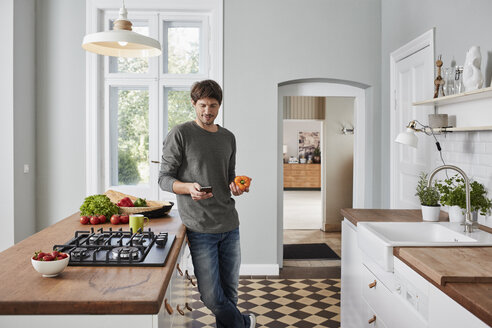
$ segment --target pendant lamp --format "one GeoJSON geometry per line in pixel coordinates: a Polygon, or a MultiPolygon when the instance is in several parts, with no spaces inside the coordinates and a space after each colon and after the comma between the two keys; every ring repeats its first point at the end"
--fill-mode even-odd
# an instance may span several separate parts
{"type": "Polygon", "coordinates": [[[102,55],[120,57],[149,57],[158,56],[162,53],[159,41],[132,31],[132,24],[127,17],[127,11],[124,4],[119,11],[119,17],[114,23],[113,30],[89,34],[84,37],[82,47],[87,51],[102,55]]]}

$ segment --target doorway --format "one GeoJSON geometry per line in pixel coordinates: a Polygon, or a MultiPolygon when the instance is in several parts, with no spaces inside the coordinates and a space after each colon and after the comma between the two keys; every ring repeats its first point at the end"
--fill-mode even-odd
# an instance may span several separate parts
{"type": "MultiPolygon", "coordinates": [[[[283,182],[283,119],[284,97],[289,96],[334,97],[349,97],[353,99],[353,121],[354,125],[353,146],[353,171],[351,183],[353,187],[351,207],[363,208],[372,206],[372,166],[373,160],[372,143],[372,115],[366,114],[371,112],[372,104],[372,88],[366,85],[355,82],[331,79],[307,79],[286,82],[279,84],[278,95],[278,160],[279,173],[278,180],[283,182]]],[[[283,267],[284,224],[283,219],[284,206],[283,183],[279,183],[278,187],[277,220],[278,260],[279,267],[283,267]]],[[[323,174],[322,180],[325,181],[325,174],[323,174]]],[[[341,223],[337,222],[338,230],[341,223]]],[[[327,153],[322,150],[322,156],[327,153]]],[[[330,228],[336,230],[335,226],[330,228]]]]}

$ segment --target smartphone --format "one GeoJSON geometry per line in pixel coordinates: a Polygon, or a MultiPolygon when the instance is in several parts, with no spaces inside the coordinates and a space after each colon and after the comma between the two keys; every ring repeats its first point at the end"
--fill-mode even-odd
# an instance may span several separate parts
{"type": "Polygon", "coordinates": [[[212,187],[210,186],[204,186],[200,187],[199,191],[202,192],[211,193],[212,191],[212,187]]]}

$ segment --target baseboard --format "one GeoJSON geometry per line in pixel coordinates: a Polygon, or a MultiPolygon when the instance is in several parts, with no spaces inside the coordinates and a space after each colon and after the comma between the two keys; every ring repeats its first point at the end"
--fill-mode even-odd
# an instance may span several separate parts
{"type": "Polygon", "coordinates": [[[240,275],[267,276],[272,276],[279,275],[279,265],[277,264],[241,264],[240,269],[240,275]]]}
{"type": "Polygon", "coordinates": [[[336,223],[338,224],[324,224],[324,228],[323,231],[328,232],[340,232],[341,230],[341,223],[336,223]]]}

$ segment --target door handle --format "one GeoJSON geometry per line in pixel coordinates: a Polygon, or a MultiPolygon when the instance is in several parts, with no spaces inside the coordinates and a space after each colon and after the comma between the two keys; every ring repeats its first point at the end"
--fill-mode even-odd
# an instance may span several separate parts
{"type": "Polygon", "coordinates": [[[372,288],[376,286],[377,282],[375,279],[374,281],[367,286],[370,288],[372,288]]]}
{"type": "Polygon", "coordinates": [[[376,321],[376,315],[372,315],[374,316],[372,318],[368,320],[369,325],[370,324],[376,321]]]}

